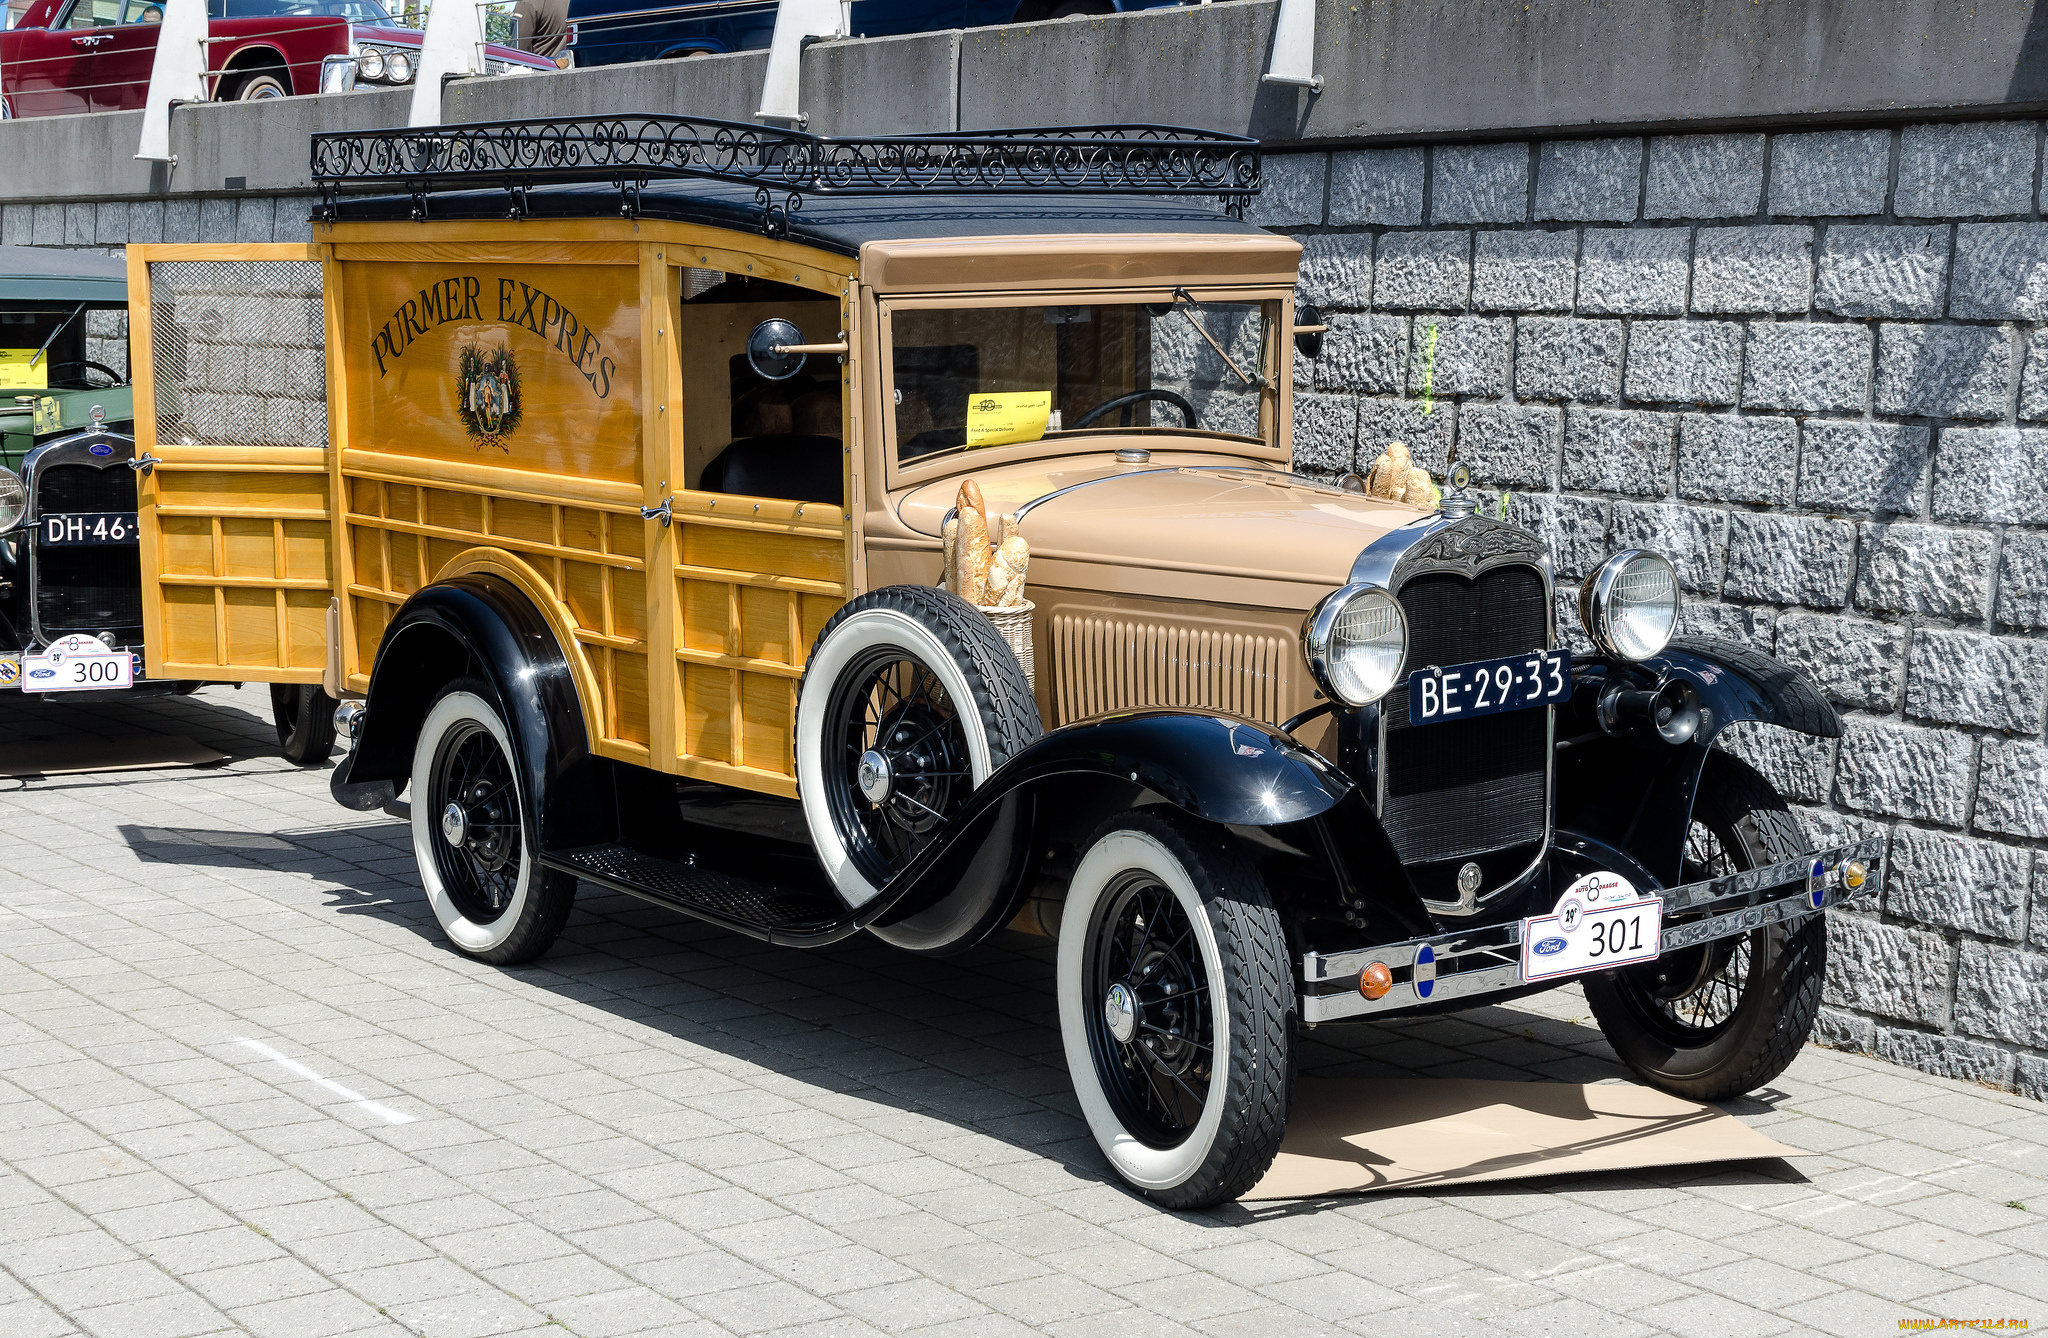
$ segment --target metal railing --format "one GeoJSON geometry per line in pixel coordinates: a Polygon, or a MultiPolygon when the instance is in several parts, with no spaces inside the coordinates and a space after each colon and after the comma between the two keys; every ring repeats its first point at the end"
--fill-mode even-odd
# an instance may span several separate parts
{"type": "Polygon", "coordinates": [[[342,187],[381,184],[400,187],[413,197],[415,217],[425,217],[429,191],[497,186],[508,191],[508,215],[525,216],[527,191],[536,185],[578,182],[613,185],[620,191],[622,212],[635,217],[645,184],[656,179],[701,179],[755,188],[765,231],[783,230],[805,196],[895,196],[906,192],[976,195],[1072,194],[1219,198],[1234,217],[1261,187],[1261,151],[1250,137],[1175,127],[1135,124],[936,133],[916,136],[828,137],[755,124],[660,114],[568,117],[314,134],[310,171],[322,194],[321,218],[333,219],[342,187]]]}

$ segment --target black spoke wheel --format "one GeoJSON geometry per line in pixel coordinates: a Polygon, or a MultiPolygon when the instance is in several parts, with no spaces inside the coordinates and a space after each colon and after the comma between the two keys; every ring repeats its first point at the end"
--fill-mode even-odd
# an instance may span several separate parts
{"type": "MultiPolygon", "coordinates": [[[[1042,732],[1038,707],[1019,660],[985,615],[944,589],[900,585],[871,590],[847,602],[826,622],[809,653],[799,691],[794,745],[799,795],[819,863],[849,906],[863,904],[941,838],[974,789],[1042,732]]],[[[903,930],[920,951],[943,947],[934,930],[903,930]]]]}
{"type": "MultiPolygon", "coordinates": [[[[1652,1085],[1697,1100],[1721,1100],[1760,1087],[1782,1072],[1807,1038],[1817,1014],[1825,965],[1826,917],[1815,915],[1666,954],[1655,961],[1586,980],[1585,994],[1609,1042],[1625,1063],[1652,1085]]],[[[1682,876],[1689,882],[1795,859],[1809,848],[1785,802],[1762,776],[1734,757],[1717,751],[1708,758],[1687,839],[1682,876]]]]}
{"type": "Polygon", "coordinates": [[[483,926],[496,921],[510,906],[517,890],[523,845],[517,794],[509,759],[484,724],[463,721],[439,740],[425,797],[443,839],[433,847],[436,865],[451,900],[470,922],[483,926]]]}
{"type": "Polygon", "coordinates": [[[411,815],[415,856],[430,905],[451,945],[467,956],[500,965],[528,961],[544,952],[558,937],[573,906],[575,878],[541,864],[532,826],[546,795],[527,793],[527,786],[545,784],[521,769],[494,691],[479,679],[460,679],[444,688],[427,711],[413,755],[411,815]]]}
{"type": "Polygon", "coordinates": [[[865,878],[879,886],[912,861],[974,787],[969,738],[958,704],[935,671],[915,655],[892,647],[874,647],[841,670],[826,708],[829,750],[822,779],[836,827],[847,837],[847,852],[865,878]]]}
{"type": "Polygon", "coordinates": [[[1088,1020],[1088,1043],[1098,1076],[1124,1127],[1150,1147],[1178,1146],[1196,1130],[1208,1100],[1214,1067],[1214,1033],[1210,1000],[1214,985],[1202,960],[1192,921],[1171,889],[1144,872],[1122,874],[1090,928],[1087,952],[1089,994],[1105,1002],[1088,1020]]]}
{"type": "Polygon", "coordinates": [[[1258,867],[1228,830],[1200,822],[1170,807],[1155,805],[1114,815],[1092,835],[1070,881],[1062,914],[1056,980],[1063,1045],[1078,1104],[1112,1170],[1140,1194],[1174,1209],[1196,1209],[1233,1199],[1252,1188],[1272,1165],[1284,1132],[1293,1079],[1294,977],[1284,931],[1258,867]]]}

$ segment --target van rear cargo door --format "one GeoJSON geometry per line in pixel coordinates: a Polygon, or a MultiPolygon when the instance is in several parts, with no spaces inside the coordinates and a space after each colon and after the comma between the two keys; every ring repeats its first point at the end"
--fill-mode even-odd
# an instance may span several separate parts
{"type": "Polygon", "coordinates": [[[131,360],[134,376],[138,460],[153,461],[138,477],[146,666],[152,678],[319,683],[328,662],[328,608],[334,596],[325,324],[319,247],[263,245],[140,245],[129,248],[131,360]]]}

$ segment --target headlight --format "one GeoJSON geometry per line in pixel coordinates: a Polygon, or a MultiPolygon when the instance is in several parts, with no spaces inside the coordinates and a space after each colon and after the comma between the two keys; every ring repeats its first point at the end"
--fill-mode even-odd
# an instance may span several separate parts
{"type": "Polygon", "coordinates": [[[1398,679],[1407,650],[1408,630],[1404,610],[1385,590],[1375,585],[1353,584],[1339,589],[1320,602],[1304,622],[1302,634],[1304,656],[1319,686],[1331,698],[1355,708],[1377,700],[1391,689],[1398,679]]]}
{"type": "Polygon", "coordinates": [[[405,83],[411,80],[414,72],[411,59],[403,52],[394,52],[389,56],[388,65],[390,79],[396,83],[405,83]]]}
{"type": "Polygon", "coordinates": [[[1581,590],[1580,609],[1582,622],[1592,642],[1604,652],[1631,661],[1640,661],[1661,652],[1674,634],[1681,598],[1673,565],[1660,554],[1643,550],[1627,550],[1610,557],[1586,581],[1581,590]]]}
{"type": "Polygon", "coordinates": [[[11,531],[20,525],[25,516],[28,504],[27,492],[21,479],[10,469],[0,466],[0,533],[11,531]]]}
{"type": "Polygon", "coordinates": [[[376,47],[365,47],[358,57],[358,70],[362,77],[372,80],[380,80],[385,76],[386,66],[384,53],[376,47]]]}

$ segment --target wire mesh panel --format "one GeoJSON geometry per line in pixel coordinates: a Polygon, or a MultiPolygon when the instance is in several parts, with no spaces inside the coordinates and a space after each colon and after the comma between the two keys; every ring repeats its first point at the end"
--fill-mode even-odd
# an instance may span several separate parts
{"type": "Polygon", "coordinates": [[[150,322],[157,436],[166,445],[275,446],[327,446],[328,430],[321,264],[309,260],[209,261],[177,260],[150,263],[150,322]]]}

